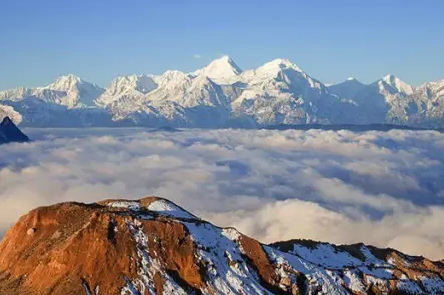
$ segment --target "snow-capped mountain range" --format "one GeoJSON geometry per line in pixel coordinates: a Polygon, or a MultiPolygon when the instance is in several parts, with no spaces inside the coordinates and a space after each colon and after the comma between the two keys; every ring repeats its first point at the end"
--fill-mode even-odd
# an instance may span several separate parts
{"type": "Polygon", "coordinates": [[[105,89],[73,75],[59,77],[56,81],[45,87],[27,88],[22,87],[10,90],[0,91],[0,117],[8,115],[17,123],[27,126],[83,127],[88,126],[154,126],[195,127],[257,127],[266,125],[289,124],[358,124],[381,123],[399,124],[426,127],[444,127],[444,80],[428,83],[418,87],[411,86],[392,75],[388,75],[368,86],[351,77],[342,83],[328,86],[309,75],[288,59],[276,59],[257,68],[244,71],[227,55],[211,62],[208,66],[190,73],[175,71],[168,71],[161,75],[134,75],[118,77],[105,89]]]}

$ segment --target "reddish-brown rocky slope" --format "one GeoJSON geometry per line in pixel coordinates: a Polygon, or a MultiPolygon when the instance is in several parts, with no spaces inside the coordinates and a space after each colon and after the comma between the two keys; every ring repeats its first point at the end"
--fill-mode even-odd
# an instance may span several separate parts
{"type": "Polygon", "coordinates": [[[433,262],[424,258],[408,256],[394,250],[376,248],[359,244],[347,246],[335,246],[330,244],[299,240],[263,245],[231,228],[220,228],[198,218],[169,201],[152,196],[138,201],[109,200],[94,204],[66,203],[36,209],[21,218],[6,234],[0,244],[0,295],[28,294],[32,295],[57,294],[230,294],[444,294],[444,265],[440,262],[433,262]]]}

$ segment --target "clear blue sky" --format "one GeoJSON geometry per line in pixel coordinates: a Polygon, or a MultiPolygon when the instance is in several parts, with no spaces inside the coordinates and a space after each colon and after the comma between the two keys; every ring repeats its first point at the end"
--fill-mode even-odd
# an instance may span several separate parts
{"type": "Polygon", "coordinates": [[[125,74],[144,73],[158,74],[168,69],[190,71],[203,66],[210,60],[227,53],[243,69],[252,68],[272,59],[281,57],[290,59],[311,75],[326,83],[337,82],[353,76],[367,83],[391,73],[414,85],[444,78],[444,1],[436,0],[374,0],[370,1],[342,0],[279,1],[275,0],[200,1],[84,0],[69,1],[53,0],[2,0],[0,6],[0,90],[21,85],[38,86],[47,84],[59,75],[73,73],[105,87],[114,77],[125,74]]]}

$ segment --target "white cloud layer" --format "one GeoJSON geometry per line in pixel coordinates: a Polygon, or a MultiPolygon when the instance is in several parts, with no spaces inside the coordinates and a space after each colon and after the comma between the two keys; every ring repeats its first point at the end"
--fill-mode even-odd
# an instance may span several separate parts
{"type": "Polygon", "coordinates": [[[222,226],[232,226],[264,242],[296,238],[305,238],[340,243],[362,242],[382,247],[393,247],[411,254],[423,255],[433,259],[444,259],[444,233],[442,229],[444,214],[444,134],[430,131],[401,131],[356,133],[343,131],[194,130],[170,133],[150,132],[139,129],[94,129],[72,130],[31,129],[26,131],[30,137],[38,140],[28,144],[13,144],[0,146],[0,236],[20,215],[37,206],[72,200],[90,202],[110,198],[138,198],[148,195],[156,195],[170,199],[203,218],[222,226]]]}

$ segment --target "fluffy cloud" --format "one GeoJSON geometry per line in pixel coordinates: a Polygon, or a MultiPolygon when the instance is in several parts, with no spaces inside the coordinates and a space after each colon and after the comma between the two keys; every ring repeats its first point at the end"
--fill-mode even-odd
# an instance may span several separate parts
{"type": "Polygon", "coordinates": [[[444,146],[444,134],[430,131],[401,131],[356,133],[343,131],[190,130],[178,132],[151,132],[141,129],[93,129],[71,130],[32,129],[25,131],[36,141],[26,144],[0,145],[0,235],[21,215],[34,207],[64,201],[77,201],[90,202],[110,198],[138,198],[148,195],[156,195],[170,199],[203,218],[222,226],[233,226],[265,243],[292,238],[305,238],[340,243],[362,242],[382,247],[393,247],[411,254],[424,255],[434,259],[444,259],[444,234],[441,229],[444,218],[444,155],[441,151],[444,146]]]}

